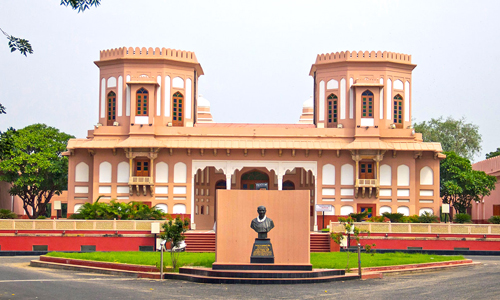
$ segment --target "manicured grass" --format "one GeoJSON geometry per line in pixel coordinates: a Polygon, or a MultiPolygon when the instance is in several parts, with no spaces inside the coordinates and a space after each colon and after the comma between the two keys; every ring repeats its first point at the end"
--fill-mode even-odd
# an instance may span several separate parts
{"type": "MultiPolygon", "coordinates": [[[[110,262],[145,265],[154,265],[159,266],[160,257],[160,253],[150,252],[105,252],[75,253],[49,252],[48,256],[69,258],[110,262]]],[[[374,255],[366,253],[361,253],[361,260],[362,267],[388,266],[409,264],[459,260],[464,259],[464,256],[447,256],[420,254],[394,253],[375,253],[374,255]]],[[[330,252],[328,253],[311,253],[311,262],[314,268],[322,268],[345,269],[347,264],[347,252],[330,252]]],[[[211,267],[215,259],[215,253],[197,253],[185,252],[179,254],[179,266],[196,266],[211,267]]],[[[354,252],[350,254],[349,265],[350,268],[357,268],[357,253],[354,252]]],[[[171,266],[170,253],[166,252],[164,255],[164,266],[171,266]]]]}

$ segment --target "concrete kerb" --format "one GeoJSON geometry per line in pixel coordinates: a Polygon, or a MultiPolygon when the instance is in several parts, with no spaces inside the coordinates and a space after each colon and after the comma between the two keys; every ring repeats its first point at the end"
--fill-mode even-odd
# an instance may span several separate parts
{"type": "MultiPolygon", "coordinates": [[[[393,276],[403,274],[426,272],[430,272],[453,268],[466,267],[472,267],[481,264],[480,262],[474,262],[469,259],[465,260],[442,262],[396,266],[392,266],[369,268],[363,268],[361,280],[374,279],[380,279],[384,276],[393,276]]],[[[160,272],[146,272],[123,270],[123,266],[127,264],[115,264],[122,269],[103,268],[86,265],[80,265],[61,263],[50,262],[38,260],[32,260],[29,266],[36,267],[70,270],[84,272],[123,276],[138,278],[160,279],[160,272]]],[[[346,276],[351,276],[355,273],[353,271],[352,273],[346,274],[346,276]]]]}

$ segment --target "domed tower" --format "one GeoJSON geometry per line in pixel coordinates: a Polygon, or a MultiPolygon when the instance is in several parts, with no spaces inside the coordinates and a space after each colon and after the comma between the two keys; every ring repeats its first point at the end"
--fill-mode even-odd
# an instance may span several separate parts
{"type": "MultiPolygon", "coordinates": [[[[195,107],[199,76],[203,75],[203,71],[193,52],[162,48],[123,48],[100,51],[100,59],[94,63],[100,68],[99,122],[97,127],[118,126],[122,128],[119,132],[127,132],[129,127],[131,135],[136,132],[135,127],[147,125],[153,133],[155,127],[175,126],[194,127],[196,111],[195,107]]],[[[111,130],[102,128],[103,131],[111,130]]]]}
{"type": "Polygon", "coordinates": [[[314,77],[314,124],[319,128],[344,128],[353,133],[355,137],[370,137],[383,135],[393,129],[404,129],[411,131],[411,74],[416,65],[412,64],[410,55],[388,52],[360,52],[346,52],[334,53],[318,55],[315,64],[311,67],[310,75],[314,77]]]}
{"type": "Polygon", "coordinates": [[[314,110],[314,100],[312,96],[310,96],[305,102],[304,100],[303,106],[302,113],[299,120],[299,124],[313,124],[314,110]]]}
{"type": "Polygon", "coordinates": [[[196,122],[199,123],[213,123],[213,120],[212,115],[210,109],[210,102],[200,94],[198,97],[197,102],[197,117],[196,122]]]}

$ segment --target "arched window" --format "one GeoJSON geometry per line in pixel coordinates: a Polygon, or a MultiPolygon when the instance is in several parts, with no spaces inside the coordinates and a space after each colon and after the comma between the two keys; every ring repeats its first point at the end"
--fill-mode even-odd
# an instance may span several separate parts
{"type": "Polygon", "coordinates": [[[116,120],[116,94],[112,91],[108,93],[107,100],[107,125],[111,127],[116,120]]]}
{"type": "Polygon", "coordinates": [[[200,207],[200,214],[203,215],[204,213],[204,207],[202,204],[200,207]]]}
{"type": "Polygon", "coordinates": [[[323,166],[322,171],[322,185],[335,185],[335,166],[334,166],[330,164],[327,164],[323,166]]]}
{"type": "Polygon", "coordinates": [[[374,97],[372,92],[368,90],[367,90],[362,93],[362,117],[365,118],[373,118],[373,101],[374,97]]]}
{"type": "Polygon", "coordinates": [[[403,97],[402,99],[401,95],[397,94],[394,98],[394,107],[393,112],[394,116],[393,121],[397,128],[403,128],[403,122],[402,118],[403,114],[403,97]]]}
{"type": "Polygon", "coordinates": [[[99,182],[102,183],[111,183],[112,181],[112,167],[110,163],[108,162],[102,162],[99,166],[99,182]]]}
{"type": "Polygon", "coordinates": [[[288,180],[284,182],[283,183],[283,190],[295,190],[295,185],[292,181],[288,180]]]}
{"type": "Polygon", "coordinates": [[[433,171],[430,167],[426,166],[420,170],[420,185],[433,185],[433,171]]]}
{"type": "Polygon", "coordinates": [[[338,99],[336,95],[334,94],[330,94],[327,99],[328,103],[328,127],[334,127],[337,125],[338,119],[338,99]]]}
{"type": "Polygon", "coordinates": [[[183,126],[183,96],[180,92],[176,92],[173,96],[172,105],[172,112],[173,120],[172,125],[175,126],[183,126]]]}
{"type": "Polygon", "coordinates": [[[137,107],[136,114],[138,116],[148,116],[148,103],[149,99],[147,90],[143,88],[140,88],[136,93],[136,103],[137,107]]]}
{"type": "Polygon", "coordinates": [[[81,162],[77,164],[75,170],[75,182],[88,182],[89,180],[89,167],[85,162],[81,162]]]}
{"type": "Polygon", "coordinates": [[[186,183],[187,173],[187,168],[186,164],[182,163],[183,162],[179,162],[174,165],[174,183],[186,183]]]}

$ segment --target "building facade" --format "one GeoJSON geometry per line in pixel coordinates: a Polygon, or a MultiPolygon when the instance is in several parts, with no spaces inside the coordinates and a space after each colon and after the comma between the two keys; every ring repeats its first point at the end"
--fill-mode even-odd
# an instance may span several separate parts
{"type": "Polygon", "coordinates": [[[488,219],[493,216],[500,216],[500,156],[496,156],[476,163],[472,165],[473,170],[482,171],[488,175],[495,176],[497,180],[497,182],[494,189],[489,196],[486,196],[479,202],[472,201],[472,207],[470,212],[472,219],[475,223],[488,223],[488,219]]]}
{"type": "Polygon", "coordinates": [[[439,143],[424,143],[411,126],[411,98],[412,70],[417,66],[411,63],[411,56],[389,52],[344,52],[318,55],[309,73],[314,79],[314,97],[305,101],[299,124],[230,124],[213,122],[208,101],[198,96],[198,78],[204,73],[193,52],[155,48],[120,48],[102,51],[96,64],[100,70],[99,121],[84,139],[69,140],[67,154],[69,158],[68,213],[74,213],[83,203],[95,201],[101,195],[101,201],[141,201],[160,208],[169,213],[190,216],[192,229],[212,229],[216,215],[217,189],[232,189],[309,190],[311,209],[311,229],[319,228],[314,204],[332,205],[328,216],[347,215],[352,212],[368,211],[372,216],[386,212],[400,212],[406,215],[420,214],[425,211],[439,214],[439,161],[444,157],[439,143]]]}

